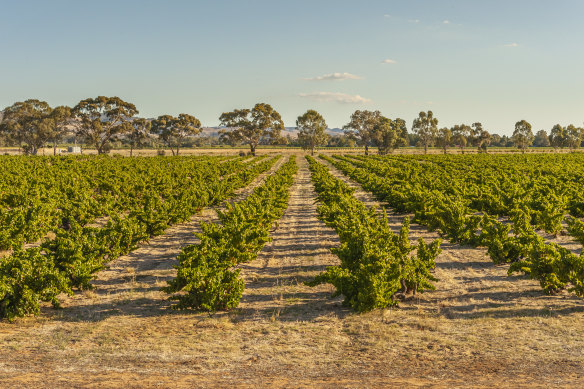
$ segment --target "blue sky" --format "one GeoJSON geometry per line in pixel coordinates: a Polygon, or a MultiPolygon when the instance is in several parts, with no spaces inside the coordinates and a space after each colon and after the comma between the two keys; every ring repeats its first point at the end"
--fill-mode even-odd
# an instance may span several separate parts
{"type": "Polygon", "coordinates": [[[14,1],[0,0],[0,34],[2,41],[0,60],[0,108],[31,97],[46,100],[52,105],[73,105],[83,98],[112,94],[134,103],[144,117],[185,112],[196,116],[207,126],[217,125],[220,113],[266,101],[281,113],[287,126],[294,126],[296,117],[311,108],[322,113],[330,127],[343,126],[355,109],[378,109],[388,117],[403,117],[410,127],[419,110],[432,110],[442,126],[479,121],[492,133],[511,134],[516,120],[527,119],[535,130],[551,128],[555,123],[583,125],[584,119],[584,1],[534,1],[425,1],[421,0],[399,1],[219,1],[14,1]]]}

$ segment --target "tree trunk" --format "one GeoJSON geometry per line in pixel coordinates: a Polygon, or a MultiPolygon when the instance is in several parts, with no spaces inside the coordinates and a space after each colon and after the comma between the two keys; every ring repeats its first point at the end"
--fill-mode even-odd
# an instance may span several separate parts
{"type": "Polygon", "coordinates": [[[133,147],[131,144],[130,151],[130,157],[134,156],[133,155],[133,147]]]}
{"type": "Polygon", "coordinates": [[[314,156],[314,146],[311,150],[311,155],[314,156]]]}
{"type": "Polygon", "coordinates": [[[427,154],[428,146],[428,144],[426,143],[424,143],[424,154],[427,154]]]}
{"type": "Polygon", "coordinates": [[[365,144],[365,155],[368,155],[369,154],[368,150],[368,146],[369,145],[365,144]]]}
{"type": "Polygon", "coordinates": [[[176,154],[177,157],[179,154],[179,147],[181,146],[177,145],[176,154]]]}
{"type": "Polygon", "coordinates": [[[250,149],[252,156],[256,156],[256,146],[252,144],[250,144],[250,149]]]}

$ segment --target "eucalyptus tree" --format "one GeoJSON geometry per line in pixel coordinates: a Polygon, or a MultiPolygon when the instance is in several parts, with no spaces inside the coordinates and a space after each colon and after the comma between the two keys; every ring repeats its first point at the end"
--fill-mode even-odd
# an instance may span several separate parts
{"type": "Polygon", "coordinates": [[[409,135],[407,129],[406,120],[399,118],[395,118],[392,122],[397,138],[394,147],[396,149],[400,147],[407,147],[409,144],[409,135]]]}
{"type": "Polygon", "coordinates": [[[581,144],[584,137],[584,129],[575,126],[571,124],[566,127],[566,143],[569,148],[573,151],[579,148],[581,144]]]}
{"type": "Polygon", "coordinates": [[[80,136],[97,149],[98,154],[108,153],[111,148],[111,141],[119,139],[119,137],[128,131],[128,127],[127,122],[131,120],[138,112],[134,104],[126,102],[118,97],[111,97],[99,96],[95,98],[90,98],[80,101],[72,110],[72,117],[77,128],[76,135],[80,136]]]}
{"type": "Polygon", "coordinates": [[[525,152],[526,148],[532,144],[534,137],[532,130],[531,124],[524,120],[520,120],[515,125],[515,129],[512,136],[513,143],[523,152],[525,152]]]}
{"type": "Polygon", "coordinates": [[[372,142],[378,149],[378,153],[382,155],[393,152],[396,148],[407,145],[409,140],[408,138],[406,125],[404,120],[399,118],[392,120],[383,116],[381,116],[375,125],[371,134],[372,142]]]}
{"type": "Polygon", "coordinates": [[[311,150],[311,154],[314,155],[314,151],[316,147],[326,144],[328,137],[325,132],[327,125],[323,117],[316,110],[308,110],[307,112],[297,118],[296,123],[297,128],[299,131],[298,136],[298,140],[301,146],[305,150],[311,150]]]}
{"type": "Polygon", "coordinates": [[[486,152],[487,146],[489,145],[491,136],[489,132],[483,128],[482,123],[478,122],[474,122],[471,126],[468,132],[469,133],[468,138],[468,143],[469,143],[476,147],[478,152],[486,152]]]}
{"type": "Polygon", "coordinates": [[[128,128],[126,136],[126,141],[130,147],[130,156],[133,156],[133,148],[139,148],[145,145],[146,141],[150,139],[149,135],[151,130],[151,121],[143,118],[137,118],[128,123],[128,128]]]}
{"type": "Polygon", "coordinates": [[[450,145],[451,147],[452,141],[452,133],[450,129],[446,127],[442,127],[444,128],[439,129],[437,134],[436,141],[437,146],[438,146],[442,149],[444,154],[447,154],[447,150],[450,145]]]}
{"type": "Polygon", "coordinates": [[[469,133],[469,141],[473,146],[477,147],[477,150],[479,153],[487,151],[487,147],[490,143],[491,137],[490,133],[484,129],[482,123],[478,122],[474,122],[471,126],[469,133]]]}
{"type": "Polygon", "coordinates": [[[477,136],[475,139],[475,144],[477,147],[479,153],[482,152],[487,153],[487,147],[490,145],[491,141],[491,135],[488,131],[483,129],[477,136]]]}
{"type": "Polygon", "coordinates": [[[550,141],[548,135],[546,131],[542,129],[538,131],[535,135],[533,145],[537,147],[549,147],[550,145],[550,141]]]}
{"type": "Polygon", "coordinates": [[[382,117],[380,111],[357,110],[350,116],[350,122],[343,127],[347,136],[356,140],[357,144],[365,147],[365,155],[368,155],[369,147],[371,145],[373,138],[373,133],[377,124],[382,117]]]}
{"type": "Polygon", "coordinates": [[[246,144],[250,146],[251,154],[255,156],[257,145],[263,140],[273,144],[279,142],[281,138],[280,134],[284,127],[283,121],[279,113],[268,104],[264,103],[258,103],[251,109],[237,109],[233,111],[224,113],[219,118],[221,125],[228,128],[220,131],[222,141],[226,142],[233,145],[238,144],[246,144]]]}
{"type": "Polygon", "coordinates": [[[431,111],[423,112],[423,111],[419,113],[419,117],[415,119],[413,123],[412,130],[418,135],[420,143],[424,146],[424,153],[427,153],[428,146],[430,146],[434,144],[436,138],[437,132],[438,119],[434,117],[433,112],[431,111]]]}
{"type": "Polygon", "coordinates": [[[550,132],[549,139],[550,144],[555,149],[559,148],[562,149],[567,146],[567,138],[566,129],[559,124],[553,126],[550,132]]]}
{"type": "Polygon", "coordinates": [[[152,121],[151,126],[151,133],[158,135],[159,140],[169,147],[173,155],[179,155],[180,145],[187,136],[195,136],[201,133],[201,122],[194,116],[187,114],[181,113],[177,118],[170,115],[163,115],[152,121]]]}
{"type": "Polygon", "coordinates": [[[24,145],[23,149],[26,154],[36,155],[39,149],[43,147],[47,142],[51,140],[54,133],[54,128],[51,124],[51,114],[53,110],[47,102],[34,99],[30,99],[23,102],[18,102],[4,109],[2,122],[0,126],[0,130],[5,136],[9,140],[16,142],[20,146],[24,145]]]}
{"type": "Polygon", "coordinates": [[[469,145],[473,146],[477,146],[477,139],[479,138],[480,134],[483,130],[482,123],[478,122],[474,122],[476,123],[471,124],[469,131],[467,140],[469,145]]]}
{"type": "Polygon", "coordinates": [[[68,132],[68,127],[72,124],[71,115],[71,108],[67,106],[59,106],[54,108],[49,116],[50,124],[52,130],[50,136],[49,140],[53,145],[53,155],[56,155],[56,148],[57,144],[64,136],[68,132]]]}
{"type": "Polygon", "coordinates": [[[469,140],[472,136],[472,128],[464,123],[459,125],[455,125],[451,128],[452,140],[453,144],[460,148],[461,153],[464,154],[464,150],[465,146],[469,143],[469,140]]]}

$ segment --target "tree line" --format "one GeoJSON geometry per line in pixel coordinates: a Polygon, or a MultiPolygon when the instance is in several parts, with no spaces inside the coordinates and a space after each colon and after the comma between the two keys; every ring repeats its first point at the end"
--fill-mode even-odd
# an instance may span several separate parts
{"type": "MultiPolygon", "coordinates": [[[[400,118],[392,119],[382,115],[380,111],[356,110],[343,128],[343,134],[330,136],[326,133],[327,125],[322,115],[312,109],[297,118],[296,125],[298,132],[297,138],[280,135],[285,126],[280,115],[270,104],[258,103],[252,108],[237,109],[220,114],[219,121],[223,128],[219,132],[219,141],[224,144],[249,146],[251,154],[255,155],[257,145],[264,144],[299,146],[314,153],[317,148],[328,146],[362,146],[368,155],[370,147],[376,147],[379,154],[388,154],[401,147],[416,146],[424,148],[424,152],[434,146],[447,153],[449,148],[459,148],[462,153],[469,147],[477,148],[478,152],[487,152],[488,146],[505,147],[515,146],[524,151],[528,146],[578,149],[584,140],[584,129],[571,124],[565,127],[558,124],[551,129],[549,136],[544,129],[533,134],[531,124],[524,120],[518,121],[511,137],[489,133],[480,122],[438,128],[438,120],[431,111],[421,112],[414,120],[409,133],[405,120],[400,118]]],[[[67,134],[71,134],[95,148],[99,154],[109,153],[115,141],[123,142],[130,147],[130,156],[133,151],[155,141],[161,146],[169,148],[173,155],[178,155],[181,147],[187,139],[201,134],[202,126],[200,120],[190,114],[182,113],[177,116],[162,115],[154,119],[137,118],[139,112],[134,104],[124,101],[118,97],[99,96],[82,100],[73,107],[64,106],[52,107],[46,102],[34,99],[16,103],[2,110],[0,121],[0,143],[20,146],[26,154],[36,155],[39,149],[52,145],[55,155],[57,146],[67,134]]]]}

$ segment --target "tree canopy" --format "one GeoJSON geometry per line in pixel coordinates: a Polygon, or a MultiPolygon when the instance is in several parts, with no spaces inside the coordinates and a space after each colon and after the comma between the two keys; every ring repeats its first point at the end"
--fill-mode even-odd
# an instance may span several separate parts
{"type": "Polygon", "coordinates": [[[95,98],[90,98],[80,101],[72,110],[72,115],[75,120],[77,128],[77,135],[81,136],[89,143],[96,147],[98,154],[108,153],[111,147],[111,141],[117,138],[129,130],[127,123],[134,116],[139,113],[134,105],[124,101],[118,97],[111,97],[99,96],[95,98]]]}
{"type": "Polygon", "coordinates": [[[542,129],[538,131],[535,135],[533,145],[536,147],[549,147],[550,145],[550,141],[548,135],[546,131],[542,129]]]}
{"type": "Polygon", "coordinates": [[[557,124],[553,126],[550,132],[549,139],[551,146],[557,149],[558,148],[562,149],[567,146],[567,140],[565,128],[560,125],[561,124],[557,124]]]}
{"type": "Polygon", "coordinates": [[[573,151],[579,148],[581,144],[584,137],[584,129],[577,127],[571,124],[566,127],[566,142],[568,147],[573,151]]]}
{"type": "Polygon", "coordinates": [[[408,143],[408,137],[406,124],[404,120],[399,118],[392,120],[381,115],[375,124],[371,133],[372,143],[378,147],[378,153],[382,155],[384,154],[391,153],[397,148],[401,146],[406,146],[408,143]]]}
{"type": "Polygon", "coordinates": [[[444,154],[448,153],[447,152],[448,147],[451,145],[452,141],[452,133],[450,129],[446,127],[444,127],[440,129],[439,128],[436,140],[436,144],[441,148],[442,148],[444,154]]]}
{"type": "Polygon", "coordinates": [[[472,129],[471,127],[465,124],[458,125],[454,125],[451,129],[452,136],[452,140],[453,144],[460,148],[461,153],[464,154],[464,148],[469,142],[469,138],[471,137],[472,129]]]}
{"type": "Polygon", "coordinates": [[[201,122],[194,116],[187,114],[181,113],[177,118],[170,115],[163,115],[152,121],[151,126],[151,132],[158,135],[159,139],[170,148],[173,155],[178,155],[181,143],[187,136],[193,136],[197,135],[202,131],[201,126],[201,122]]]}
{"type": "Polygon", "coordinates": [[[479,153],[482,152],[487,152],[487,147],[490,143],[491,139],[491,136],[489,132],[483,128],[482,123],[478,122],[472,123],[472,141],[475,147],[477,147],[479,153]]]}
{"type": "Polygon", "coordinates": [[[71,123],[71,108],[67,106],[59,106],[54,108],[49,116],[50,124],[52,127],[52,131],[50,136],[49,141],[53,143],[53,154],[56,155],[56,145],[63,137],[68,131],[68,127],[71,123]]]}
{"type": "Polygon", "coordinates": [[[307,112],[297,118],[296,123],[297,129],[299,130],[298,135],[298,139],[301,146],[304,150],[311,150],[312,156],[316,147],[324,145],[328,138],[325,132],[327,126],[323,117],[316,110],[308,110],[307,112]]]}
{"type": "Polygon", "coordinates": [[[418,118],[414,119],[412,130],[418,135],[420,143],[424,146],[424,152],[427,153],[428,147],[434,144],[437,132],[438,119],[433,116],[433,111],[422,112],[419,113],[418,118]]]}
{"type": "Polygon", "coordinates": [[[151,123],[149,120],[142,118],[136,118],[129,123],[129,129],[126,135],[125,141],[130,145],[130,156],[133,156],[133,148],[138,148],[146,144],[148,140],[151,129],[151,123]]]}
{"type": "Polygon", "coordinates": [[[357,144],[365,147],[365,153],[367,156],[369,147],[371,145],[375,128],[382,116],[380,111],[357,110],[350,116],[350,122],[343,127],[346,135],[356,140],[357,144]]]}
{"type": "Polygon", "coordinates": [[[23,102],[18,102],[8,107],[4,110],[3,119],[0,125],[0,130],[8,140],[16,141],[20,146],[24,144],[23,148],[26,154],[36,155],[39,149],[43,147],[49,141],[53,139],[55,129],[54,120],[51,116],[53,110],[47,102],[34,99],[30,99],[23,102]]]}
{"type": "Polygon", "coordinates": [[[521,120],[516,123],[512,138],[514,143],[518,148],[524,152],[526,148],[532,144],[534,137],[532,130],[531,124],[525,120],[521,120]]]}
{"type": "Polygon", "coordinates": [[[251,109],[237,109],[233,111],[224,113],[219,118],[221,125],[228,128],[220,131],[221,139],[225,142],[232,144],[246,144],[250,146],[251,155],[255,155],[256,149],[261,140],[274,144],[280,141],[280,134],[284,127],[283,121],[279,113],[268,104],[264,103],[258,103],[251,109]]]}

